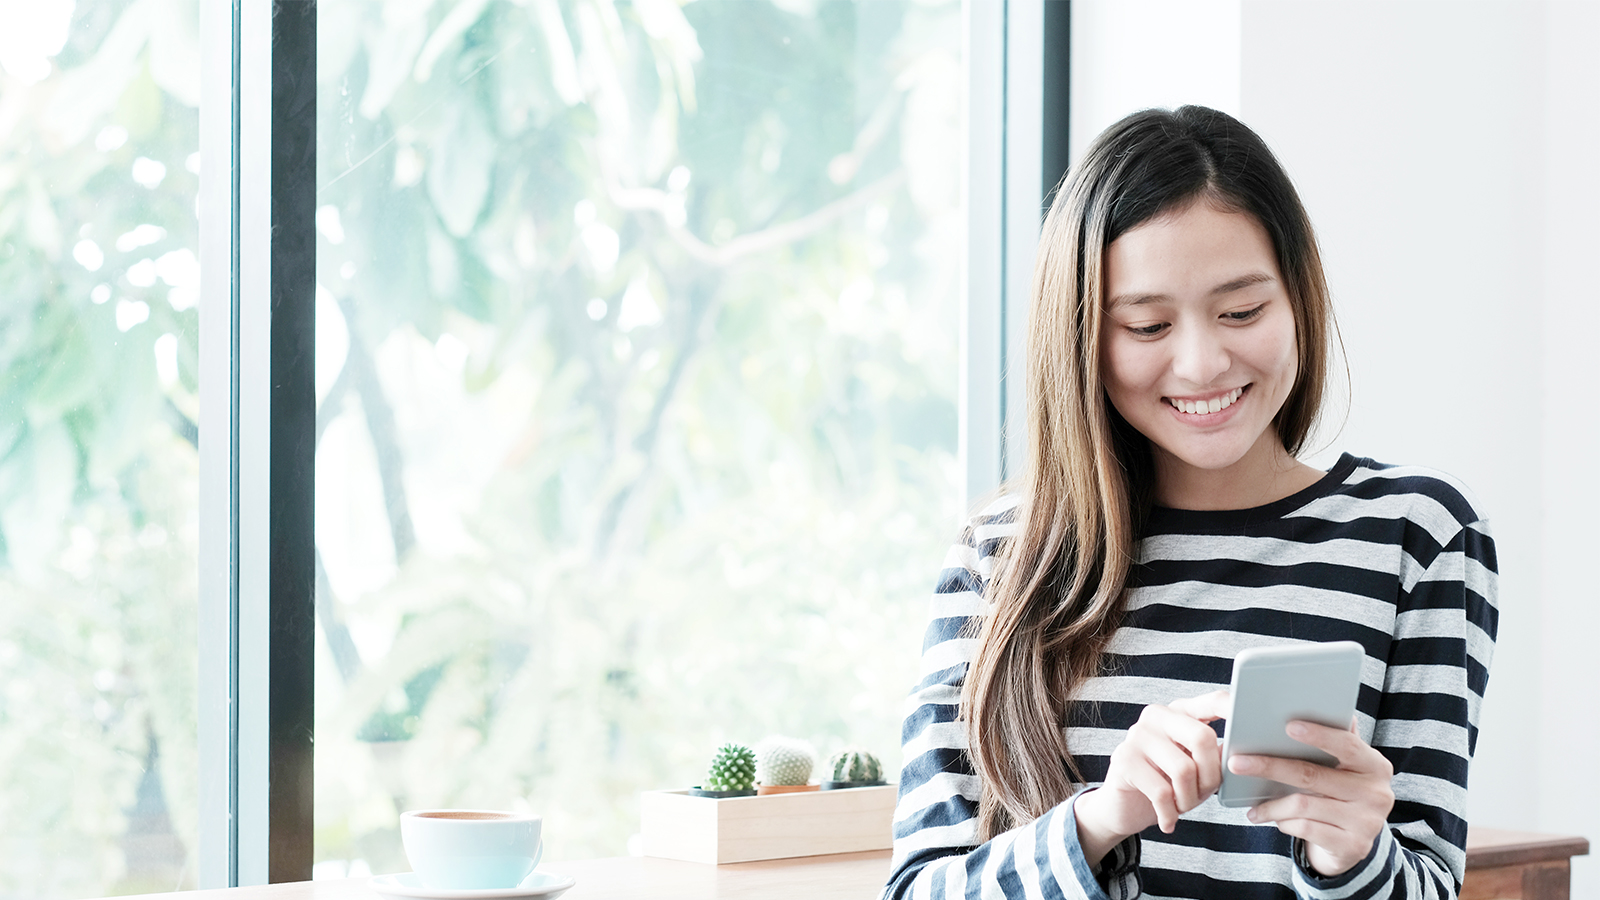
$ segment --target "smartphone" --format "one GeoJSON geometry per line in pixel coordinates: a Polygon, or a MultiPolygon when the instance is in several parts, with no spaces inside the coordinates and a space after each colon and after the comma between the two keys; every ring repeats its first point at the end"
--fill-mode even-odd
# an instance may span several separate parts
{"type": "Polygon", "coordinates": [[[1333,768],[1339,760],[1323,751],[1290,738],[1284,730],[1291,720],[1305,720],[1341,729],[1350,728],[1359,689],[1364,648],[1353,640],[1244,650],[1235,659],[1230,690],[1233,708],[1227,717],[1222,748],[1223,780],[1217,796],[1224,807],[1250,806],[1298,791],[1294,787],[1264,778],[1236,775],[1227,766],[1233,753],[1302,759],[1333,768]]]}

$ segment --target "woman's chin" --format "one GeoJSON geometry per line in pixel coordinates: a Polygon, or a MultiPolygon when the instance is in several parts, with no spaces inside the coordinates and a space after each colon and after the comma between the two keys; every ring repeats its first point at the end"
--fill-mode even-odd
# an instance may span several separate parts
{"type": "Polygon", "coordinates": [[[1158,458],[1164,457],[1174,471],[1193,470],[1220,474],[1225,473],[1247,478],[1264,474],[1285,451],[1271,421],[1262,421],[1257,417],[1238,417],[1211,432],[1162,422],[1166,427],[1153,428],[1152,442],[1158,458]]]}
{"type": "Polygon", "coordinates": [[[1172,445],[1156,444],[1157,456],[1174,472],[1215,473],[1220,474],[1232,471],[1249,457],[1254,444],[1240,441],[1183,441],[1172,445]]]}

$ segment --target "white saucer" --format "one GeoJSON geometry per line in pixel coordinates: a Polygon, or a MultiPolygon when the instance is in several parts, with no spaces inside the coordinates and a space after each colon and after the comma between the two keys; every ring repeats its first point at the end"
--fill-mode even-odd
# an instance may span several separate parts
{"type": "Polygon", "coordinates": [[[574,877],[536,870],[519,885],[509,888],[477,889],[445,889],[428,887],[422,884],[420,878],[412,872],[375,876],[369,880],[369,887],[382,896],[407,900],[493,900],[497,898],[541,898],[545,900],[554,900],[576,883],[574,877]]]}

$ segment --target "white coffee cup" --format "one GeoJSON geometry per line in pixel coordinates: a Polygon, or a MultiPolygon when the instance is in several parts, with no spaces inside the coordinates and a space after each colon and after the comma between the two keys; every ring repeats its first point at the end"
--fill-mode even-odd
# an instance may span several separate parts
{"type": "Polygon", "coordinates": [[[516,887],[535,869],[542,855],[542,816],[490,810],[450,809],[405,811],[400,818],[401,839],[409,862],[426,887],[445,889],[483,889],[516,887]]]}

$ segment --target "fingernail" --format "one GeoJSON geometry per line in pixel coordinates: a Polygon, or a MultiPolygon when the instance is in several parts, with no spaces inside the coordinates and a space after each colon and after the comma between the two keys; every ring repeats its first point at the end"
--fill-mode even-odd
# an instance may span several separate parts
{"type": "Polygon", "coordinates": [[[1255,809],[1253,808],[1247,811],[1246,816],[1250,822],[1255,823],[1259,821],[1259,816],[1255,809]]]}
{"type": "Polygon", "coordinates": [[[1256,769],[1256,764],[1253,759],[1246,757],[1234,757],[1230,762],[1230,768],[1237,774],[1246,774],[1256,769]]]}
{"type": "Polygon", "coordinates": [[[1287,733],[1293,737],[1300,737],[1304,736],[1308,733],[1308,729],[1303,723],[1297,722],[1292,722],[1287,727],[1287,733]]]}

